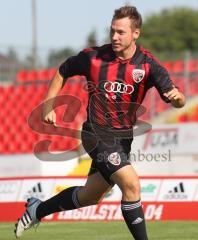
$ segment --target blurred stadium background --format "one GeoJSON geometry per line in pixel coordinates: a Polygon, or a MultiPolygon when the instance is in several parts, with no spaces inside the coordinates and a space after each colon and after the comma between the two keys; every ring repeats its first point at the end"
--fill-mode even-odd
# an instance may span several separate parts
{"type": "MultiPolygon", "coordinates": [[[[162,102],[156,90],[152,89],[146,97],[143,105],[147,108],[147,112],[140,118],[152,124],[152,130],[147,134],[135,138],[132,147],[132,154],[131,159],[141,178],[142,190],[142,200],[144,204],[145,215],[148,220],[181,220],[185,222],[198,220],[198,34],[198,9],[193,9],[189,7],[183,7],[164,9],[156,13],[150,14],[144,18],[143,32],[139,43],[154,52],[170,74],[174,82],[187,97],[187,105],[181,109],[174,109],[162,102]]],[[[82,185],[85,181],[91,162],[86,154],[82,155],[81,150],[79,136],[75,138],[61,136],[59,131],[55,135],[47,134],[47,126],[41,124],[38,116],[31,118],[31,125],[41,125],[40,132],[36,132],[30,124],[29,118],[32,111],[42,103],[50,81],[54,75],[59,64],[64,60],[78,51],[70,46],[60,49],[48,50],[38,47],[37,40],[36,1],[32,0],[32,44],[31,48],[11,46],[0,46],[0,160],[0,222],[14,222],[23,211],[25,199],[30,196],[36,196],[43,200],[70,186],[78,184],[82,185]],[[37,143],[46,139],[51,141],[49,149],[55,161],[44,161],[37,158],[34,153],[34,148],[37,143]],[[74,157],[66,161],[57,161],[59,155],[66,151],[72,152],[74,157]]],[[[87,208],[83,210],[75,211],[47,217],[45,221],[108,221],[123,220],[119,208],[119,202],[121,195],[116,186],[100,206],[87,208]]],[[[56,108],[59,126],[80,130],[82,122],[86,119],[87,92],[85,87],[86,81],[85,77],[75,76],[68,80],[61,93],[75,96],[81,99],[82,106],[74,121],[68,123],[64,122],[63,117],[66,107],[62,105],[56,108]]],[[[102,42],[97,40],[97,28],[91,31],[85,42],[84,47],[91,46],[108,42],[108,33],[102,42]]],[[[178,239],[196,239],[196,223],[191,224],[191,237],[182,234],[178,239]]],[[[1,225],[2,231],[7,232],[10,225],[1,225]]],[[[179,230],[175,228],[175,237],[162,239],[177,239],[176,234],[179,230]]],[[[158,227],[154,228],[150,225],[152,232],[157,231],[158,227]]],[[[162,229],[163,235],[167,232],[166,226],[162,229]]],[[[160,239],[158,234],[152,239],[160,239]]],[[[100,239],[93,235],[91,239],[100,239]]],[[[123,239],[130,239],[127,234],[123,239]]]]}

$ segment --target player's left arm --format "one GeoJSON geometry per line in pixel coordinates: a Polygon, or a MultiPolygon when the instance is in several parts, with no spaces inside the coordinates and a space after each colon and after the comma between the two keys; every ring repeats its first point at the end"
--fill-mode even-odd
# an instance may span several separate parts
{"type": "Polygon", "coordinates": [[[176,108],[180,108],[184,106],[186,101],[185,98],[185,97],[174,84],[171,79],[168,72],[156,59],[152,59],[150,63],[151,63],[150,74],[150,80],[152,81],[151,85],[154,85],[158,91],[163,101],[167,103],[171,103],[172,106],[176,108]]]}
{"type": "Polygon", "coordinates": [[[176,108],[180,108],[184,106],[186,102],[185,96],[177,89],[179,88],[173,87],[174,88],[166,93],[164,93],[164,96],[168,98],[170,101],[172,106],[176,108]]]}

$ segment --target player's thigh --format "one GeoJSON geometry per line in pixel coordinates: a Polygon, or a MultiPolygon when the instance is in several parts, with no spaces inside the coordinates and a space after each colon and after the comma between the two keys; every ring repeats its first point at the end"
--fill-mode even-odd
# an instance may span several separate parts
{"type": "Polygon", "coordinates": [[[112,186],[107,183],[99,172],[97,172],[88,176],[87,181],[84,187],[81,188],[78,193],[78,197],[80,202],[85,201],[88,199],[90,200],[97,201],[97,202],[103,199],[103,198],[106,194],[108,192],[111,190],[112,186]]]}
{"type": "Polygon", "coordinates": [[[128,165],[123,167],[111,175],[111,180],[116,184],[117,184],[122,192],[131,191],[139,192],[140,190],[140,185],[139,178],[135,170],[132,166],[133,165],[128,165]]]}

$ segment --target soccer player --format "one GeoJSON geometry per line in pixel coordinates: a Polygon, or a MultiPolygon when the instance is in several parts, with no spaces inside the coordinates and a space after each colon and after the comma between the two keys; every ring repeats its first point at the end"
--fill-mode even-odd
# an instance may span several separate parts
{"type": "MultiPolygon", "coordinates": [[[[52,80],[47,93],[46,100],[55,98],[64,85],[67,78],[76,75],[81,75],[86,76],[87,82],[95,87],[88,88],[89,92],[89,101],[87,111],[87,121],[83,124],[82,139],[83,146],[92,159],[92,165],[85,186],[76,186],[68,188],[44,202],[36,198],[30,198],[27,203],[25,212],[16,225],[15,233],[16,237],[20,237],[25,230],[30,228],[40,221],[44,217],[52,213],[79,208],[99,203],[114,184],[118,185],[122,193],[121,208],[124,219],[134,239],[139,240],[144,240],[148,239],[146,229],[145,221],[141,203],[140,188],[140,182],[136,173],[128,158],[131,148],[133,137],[132,131],[128,131],[128,136],[121,137],[124,130],[129,130],[133,129],[134,119],[134,113],[142,102],[148,89],[155,87],[164,101],[171,104],[174,108],[179,108],[185,106],[185,98],[181,92],[173,84],[166,69],[155,59],[151,53],[135,43],[139,37],[142,21],[141,16],[135,7],[131,6],[125,6],[115,10],[111,23],[110,34],[111,43],[100,47],[95,47],[83,50],[76,56],[71,57],[61,64],[55,76],[52,80]]],[[[44,105],[44,110],[43,114],[45,123],[56,125],[56,115],[53,108],[53,102],[46,101],[44,105]]]]}

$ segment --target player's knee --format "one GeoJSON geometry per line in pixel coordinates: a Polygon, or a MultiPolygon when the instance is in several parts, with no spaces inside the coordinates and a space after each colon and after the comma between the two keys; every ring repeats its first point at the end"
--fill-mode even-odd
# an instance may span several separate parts
{"type": "Polygon", "coordinates": [[[138,179],[132,182],[130,181],[128,181],[122,184],[122,190],[121,188],[122,192],[124,192],[139,193],[140,191],[140,183],[138,179]]]}
{"type": "Polygon", "coordinates": [[[139,199],[140,197],[140,184],[139,180],[137,180],[132,182],[128,182],[124,184],[123,183],[123,188],[120,190],[122,190],[123,200],[127,201],[131,201],[135,199],[139,199]]]}

